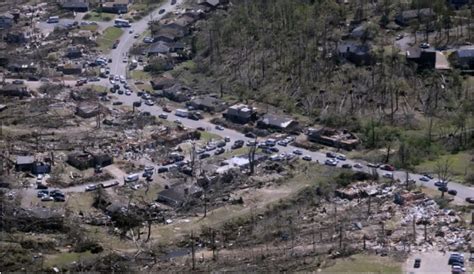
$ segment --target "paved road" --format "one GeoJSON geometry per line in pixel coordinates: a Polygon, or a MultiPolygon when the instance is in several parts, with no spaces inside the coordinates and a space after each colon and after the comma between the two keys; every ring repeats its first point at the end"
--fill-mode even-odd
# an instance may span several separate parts
{"type": "MultiPolygon", "coordinates": [[[[137,22],[132,24],[133,34],[129,34],[127,30],[121,38],[119,46],[108,55],[114,60],[110,65],[112,74],[119,75],[126,75],[126,64],[122,62],[123,56],[127,55],[135,40],[133,37],[134,33],[141,33],[147,30],[149,18],[160,19],[165,14],[159,15],[158,9],[153,12],[151,16],[148,16],[137,22]]],[[[177,117],[174,113],[168,113],[168,120],[180,120],[184,126],[191,128],[203,127],[210,132],[217,134],[223,137],[226,136],[230,138],[232,142],[239,140],[249,141],[250,139],[246,137],[241,133],[230,129],[219,130],[215,129],[215,125],[206,120],[202,120],[196,121],[177,117]]],[[[467,197],[474,197],[474,188],[451,182],[447,185],[450,189],[454,189],[458,191],[458,195],[456,199],[463,200],[467,197]]],[[[312,161],[322,164],[327,159],[325,153],[321,152],[313,152],[302,149],[304,155],[308,155],[312,157],[312,161]]],[[[133,102],[142,100],[134,92],[131,96],[121,95],[117,95],[119,101],[126,105],[132,106],[133,102]]],[[[162,107],[156,106],[149,106],[142,103],[141,111],[147,111],[156,116],[163,113],[162,107]]],[[[422,175],[409,173],[409,179],[417,180],[418,183],[430,188],[437,189],[434,185],[435,179],[428,182],[420,182],[419,179],[422,175]]],[[[338,163],[339,168],[343,163],[347,163],[353,165],[357,162],[364,164],[360,170],[366,172],[372,172],[372,169],[367,167],[366,163],[348,159],[345,161],[338,163]]],[[[177,9],[182,0],[178,0],[174,6],[170,4],[171,0],[164,3],[160,9],[163,8],[168,12],[172,11],[177,9]]],[[[393,178],[402,181],[406,181],[406,172],[402,171],[397,171],[393,173],[393,178]]],[[[295,148],[291,146],[284,147],[279,145],[280,153],[291,153],[295,148]]],[[[69,191],[74,191],[76,190],[83,191],[83,188],[70,188],[69,191]]],[[[377,169],[375,170],[381,175],[388,172],[377,169]]],[[[97,83],[105,84],[103,81],[97,83]]],[[[110,85],[107,81],[106,85],[110,85]]]]}

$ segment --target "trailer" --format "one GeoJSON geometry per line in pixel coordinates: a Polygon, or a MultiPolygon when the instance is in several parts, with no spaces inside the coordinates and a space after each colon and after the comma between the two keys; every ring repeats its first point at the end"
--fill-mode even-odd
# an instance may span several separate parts
{"type": "Polygon", "coordinates": [[[189,113],[189,111],[185,109],[177,109],[176,108],[175,113],[176,116],[185,118],[188,117],[189,113]]]}

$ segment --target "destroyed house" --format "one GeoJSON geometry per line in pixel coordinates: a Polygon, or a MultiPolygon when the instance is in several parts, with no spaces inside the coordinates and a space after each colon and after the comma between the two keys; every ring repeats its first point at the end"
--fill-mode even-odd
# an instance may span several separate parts
{"type": "Polygon", "coordinates": [[[94,153],[90,152],[73,152],[67,156],[67,163],[76,168],[82,170],[89,168],[95,167],[99,165],[103,167],[113,164],[113,158],[109,155],[104,153],[98,152],[94,153]]]}
{"type": "Polygon", "coordinates": [[[65,56],[68,58],[73,59],[82,57],[82,52],[80,48],[76,47],[70,47],[68,48],[67,48],[65,56]]]}
{"type": "Polygon", "coordinates": [[[187,140],[195,140],[200,138],[200,132],[196,130],[173,130],[168,127],[165,127],[165,128],[157,132],[152,134],[152,138],[156,141],[156,143],[160,145],[175,146],[187,140]]]}
{"type": "Polygon", "coordinates": [[[359,139],[352,133],[345,130],[340,130],[328,128],[322,128],[318,129],[308,129],[308,140],[314,142],[334,147],[341,148],[348,150],[354,149],[359,143],[359,139]]]}
{"type": "Polygon", "coordinates": [[[115,0],[111,1],[105,1],[107,2],[101,4],[101,10],[102,12],[119,14],[123,14],[128,13],[128,9],[131,1],[129,0],[115,0]]]}
{"type": "Polygon", "coordinates": [[[291,118],[277,115],[273,114],[266,114],[258,121],[257,126],[261,128],[274,129],[282,131],[295,131],[299,123],[291,118]]]}
{"type": "Polygon", "coordinates": [[[184,86],[180,84],[176,84],[172,86],[163,90],[163,96],[173,101],[178,102],[184,102],[190,100],[191,96],[193,95],[193,91],[188,87],[184,86]]]}
{"type": "Polygon", "coordinates": [[[356,65],[360,66],[373,64],[376,61],[372,53],[370,45],[366,44],[362,44],[357,42],[346,42],[339,46],[338,47],[338,52],[339,56],[356,65]]]}
{"type": "Polygon", "coordinates": [[[256,109],[247,105],[243,104],[236,104],[232,106],[231,106],[227,109],[226,113],[223,114],[223,117],[232,122],[244,124],[256,119],[256,109]]]}
{"type": "Polygon", "coordinates": [[[66,64],[61,66],[59,66],[58,69],[64,73],[62,74],[69,75],[74,75],[81,74],[83,69],[81,65],[79,64],[66,64]]]}
{"type": "Polygon", "coordinates": [[[8,32],[4,38],[4,41],[10,44],[24,44],[28,42],[29,38],[24,31],[20,30],[16,30],[18,31],[12,31],[8,32]]]}
{"type": "Polygon", "coordinates": [[[30,172],[32,171],[35,160],[34,156],[18,156],[16,157],[15,166],[15,170],[18,172],[30,172]]]}
{"type": "Polygon", "coordinates": [[[87,12],[89,8],[89,1],[87,0],[62,0],[61,6],[63,9],[78,12],[87,12]]]}
{"type": "Polygon", "coordinates": [[[101,106],[100,104],[88,103],[82,103],[76,107],[76,115],[86,119],[89,118],[97,116],[101,108],[101,106]]]}
{"type": "Polygon", "coordinates": [[[2,96],[21,97],[25,97],[30,96],[30,94],[26,86],[22,84],[7,84],[0,88],[0,95],[2,96]]]}
{"type": "Polygon", "coordinates": [[[216,98],[209,96],[202,96],[204,97],[199,97],[192,100],[188,103],[188,104],[196,109],[201,110],[208,112],[220,112],[224,110],[227,106],[227,104],[223,101],[217,98],[216,98]]]}
{"type": "Polygon", "coordinates": [[[147,55],[149,56],[153,56],[161,54],[166,54],[170,52],[170,47],[168,43],[163,41],[158,41],[158,42],[151,44],[149,48],[146,51],[147,55]]]}
{"type": "Polygon", "coordinates": [[[150,82],[151,85],[154,90],[162,90],[168,88],[169,88],[175,84],[175,80],[169,78],[163,77],[159,77],[152,79],[150,82]]]}
{"type": "Polygon", "coordinates": [[[20,60],[16,61],[10,60],[10,61],[7,66],[7,68],[10,72],[19,73],[35,73],[37,70],[36,64],[31,61],[22,61],[20,60]]]}
{"type": "Polygon", "coordinates": [[[183,205],[187,200],[195,198],[199,198],[202,194],[202,188],[194,184],[190,186],[183,184],[176,184],[158,193],[157,202],[159,202],[172,207],[179,207],[183,205]]]}
{"type": "Polygon", "coordinates": [[[398,25],[402,26],[406,26],[415,21],[415,20],[426,21],[431,19],[435,16],[435,12],[430,8],[424,8],[420,9],[416,9],[403,11],[400,13],[395,17],[395,21],[398,25]]]}
{"type": "Polygon", "coordinates": [[[12,27],[14,23],[14,17],[12,14],[8,13],[3,13],[1,14],[0,15],[0,29],[8,29],[12,27]]]}

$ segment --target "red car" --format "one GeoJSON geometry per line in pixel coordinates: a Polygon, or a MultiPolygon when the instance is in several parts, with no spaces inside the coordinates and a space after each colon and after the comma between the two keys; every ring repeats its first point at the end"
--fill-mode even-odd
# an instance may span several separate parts
{"type": "Polygon", "coordinates": [[[380,168],[380,169],[388,171],[395,171],[395,168],[393,166],[386,164],[384,166],[383,164],[380,168]]]}

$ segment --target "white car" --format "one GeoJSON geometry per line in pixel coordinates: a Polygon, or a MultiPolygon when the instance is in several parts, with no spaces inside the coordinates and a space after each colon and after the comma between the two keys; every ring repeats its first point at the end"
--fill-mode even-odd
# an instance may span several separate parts
{"type": "Polygon", "coordinates": [[[312,157],[308,155],[305,155],[301,158],[306,161],[311,161],[312,159],[312,157]]]}
{"type": "Polygon", "coordinates": [[[355,163],[353,167],[356,168],[360,169],[360,168],[364,167],[359,163],[355,163]]]}
{"type": "Polygon", "coordinates": [[[325,165],[332,166],[337,166],[338,162],[337,160],[333,159],[328,159],[325,161],[325,165]]]}
{"type": "Polygon", "coordinates": [[[297,155],[301,155],[304,153],[300,150],[298,149],[294,149],[296,150],[293,150],[293,154],[297,155]]]}
{"type": "Polygon", "coordinates": [[[145,103],[145,104],[149,106],[153,106],[154,104],[154,102],[150,100],[146,100],[145,103]]]}
{"type": "Polygon", "coordinates": [[[394,177],[393,178],[393,173],[384,173],[383,176],[385,178],[393,179],[394,177]]]}
{"type": "Polygon", "coordinates": [[[345,161],[347,159],[345,155],[341,154],[340,154],[336,156],[336,159],[343,161],[345,161]]]}
{"type": "Polygon", "coordinates": [[[423,177],[420,177],[419,181],[420,179],[420,181],[429,182],[430,180],[431,179],[425,176],[421,176],[423,177]]]}
{"type": "Polygon", "coordinates": [[[125,93],[125,95],[130,96],[132,94],[130,90],[127,90],[125,93]]]}

